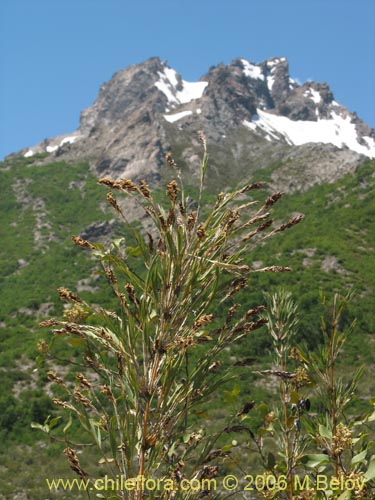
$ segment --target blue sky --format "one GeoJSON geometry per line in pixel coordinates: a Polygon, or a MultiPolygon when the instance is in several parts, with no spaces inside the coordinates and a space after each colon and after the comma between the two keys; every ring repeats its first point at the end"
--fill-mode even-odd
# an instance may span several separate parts
{"type": "Polygon", "coordinates": [[[23,147],[31,146],[46,138],[75,130],[79,123],[79,112],[93,103],[100,85],[120,69],[156,55],[165,60],[188,81],[197,80],[212,65],[242,57],[254,62],[260,62],[269,57],[284,56],[288,58],[291,76],[301,82],[310,79],[328,83],[333,91],[335,99],[357,113],[368,125],[375,126],[375,2],[371,0],[187,0],[137,0],[1,0],[0,9],[0,158],[23,147]]]}

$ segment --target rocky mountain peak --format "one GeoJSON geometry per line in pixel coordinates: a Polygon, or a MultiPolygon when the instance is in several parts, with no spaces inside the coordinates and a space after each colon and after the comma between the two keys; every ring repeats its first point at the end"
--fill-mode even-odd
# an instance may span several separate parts
{"type": "Polygon", "coordinates": [[[98,96],[93,105],[85,110],[81,112],[80,123],[80,131],[83,136],[89,136],[96,128],[111,125],[120,121],[124,122],[131,116],[138,111],[141,103],[143,108],[147,109],[148,113],[158,113],[165,111],[166,99],[156,90],[155,85],[159,73],[163,72],[165,67],[158,57],[154,57],[149,59],[143,63],[131,66],[119,71],[112,76],[111,80],[103,84],[100,88],[98,96]]]}
{"type": "MultiPolygon", "coordinates": [[[[254,63],[239,57],[227,65],[221,64],[212,67],[196,82],[187,82],[173,69],[156,56],[142,63],[130,66],[115,73],[112,78],[101,86],[95,103],[81,113],[79,129],[72,134],[46,140],[32,149],[22,151],[27,156],[42,151],[70,160],[87,158],[99,175],[125,176],[158,180],[166,151],[172,146],[181,152],[181,159],[188,164],[197,157],[196,131],[203,129],[208,137],[211,148],[217,150],[229,165],[240,164],[242,169],[252,171],[256,162],[262,166],[296,156],[296,148],[302,150],[300,157],[308,150],[311,158],[311,149],[304,146],[310,144],[319,149],[318,161],[327,168],[326,158],[335,150],[346,171],[362,160],[364,156],[375,157],[375,132],[355,115],[334,100],[333,94],[327,83],[307,82],[300,84],[290,76],[288,60],[283,57],[270,58],[260,63],[254,63]],[[350,151],[350,161],[341,160],[346,151],[350,151]],[[227,151],[221,150],[225,142],[227,151]]],[[[328,178],[335,169],[334,164],[329,171],[318,174],[328,178]]]]}

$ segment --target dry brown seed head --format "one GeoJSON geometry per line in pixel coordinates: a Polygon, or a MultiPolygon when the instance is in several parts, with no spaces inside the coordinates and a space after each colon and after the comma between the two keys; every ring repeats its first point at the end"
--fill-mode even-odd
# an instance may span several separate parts
{"type": "Polygon", "coordinates": [[[145,212],[151,217],[153,218],[157,215],[156,214],[155,210],[151,207],[145,206],[147,207],[144,207],[145,212]]]}
{"type": "MultiPolygon", "coordinates": [[[[206,464],[200,472],[200,479],[212,479],[218,476],[219,475],[218,470],[218,466],[208,466],[206,464]]],[[[227,456],[229,453],[224,454],[222,451],[219,456],[227,456]]]]}
{"type": "Polygon", "coordinates": [[[129,179],[120,179],[120,181],[118,183],[121,189],[122,189],[129,192],[133,192],[138,191],[138,189],[135,183],[129,179]]]}
{"type": "Polygon", "coordinates": [[[270,212],[268,212],[266,213],[261,215],[257,215],[253,217],[248,221],[246,222],[245,226],[249,226],[255,223],[262,221],[266,219],[270,216],[270,212]]]}
{"type": "Polygon", "coordinates": [[[145,180],[141,180],[140,183],[140,190],[144,197],[149,200],[151,199],[151,193],[148,185],[145,180]]]}
{"type": "Polygon", "coordinates": [[[289,267],[281,266],[269,266],[267,267],[253,271],[254,272],[290,272],[293,270],[289,267]]]}
{"type": "Polygon", "coordinates": [[[296,376],[296,374],[295,373],[282,370],[261,370],[259,373],[266,375],[270,375],[278,377],[284,379],[291,380],[295,378],[296,376]]]}
{"type": "Polygon", "coordinates": [[[74,391],[74,397],[76,401],[81,403],[87,408],[94,408],[90,400],[81,393],[78,388],[75,388],[74,391]]]}
{"type": "Polygon", "coordinates": [[[73,471],[76,472],[78,476],[82,479],[87,480],[88,476],[86,472],[81,468],[78,458],[74,450],[70,449],[72,448],[66,447],[68,448],[64,449],[64,453],[67,457],[70,463],[70,466],[73,471]]]}
{"type": "Polygon", "coordinates": [[[52,330],[52,333],[56,336],[61,336],[66,334],[67,333],[66,329],[56,329],[52,330]]]}
{"type": "Polygon", "coordinates": [[[116,319],[115,320],[119,319],[118,315],[115,312],[103,309],[101,309],[101,312],[107,316],[108,317],[112,319],[116,319]]]}
{"type": "Polygon", "coordinates": [[[117,202],[117,200],[113,197],[112,192],[108,192],[106,197],[108,202],[117,212],[121,213],[121,210],[117,202]]]}
{"type": "Polygon", "coordinates": [[[173,225],[176,220],[176,214],[174,208],[172,207],[169,211],[167,219],[167,225],[173,225]]]}
{"type": "Polygon", "coordinates": [[[186,349],[192,347],[196,344],[194,337],[190,335],[191,336],[183,337],[177,337],[177,338],[173,343],[166,347],[168,348],[168,349],[172,347],[178,347],[184,349],[186,349]]]}
{"type": "Polygon", "coordinates": [[[195,338],[197,344],[200,344],[208,342],[212,340],[212,337],[208,335],[199,335],[201,336],[197,336],[196,339],[195,338]]]}
{"type": "Polygon", "coordinates": [[[196,211],[193,211],[189,214],[188,219],[188,230],[192,230],[194,226],[196,221],[196,217],[197,215],[196,211]]]}
{"type": "Polygon", "coordinates": [[[303,367],[298,367],[295,372],[296,373],[296,377],[293,381],[293,385],[299,388],[311,384],[310,379],[305,368],[303,367]]]}
{"type": "Polygon", "coordinates": [[[148,242],[148,246],[150,254],[153,254],[154,252],[154,241],[152,235],[148,232],[147,231],[148,242]]]}
{"type": "Polygon", "coordinates": [[[76,410],[72,405],[66,402],[62,401],[59,399],[55,397],[56,398],[52,398],[52,402],[56,405],[62,407],[62,408],[70,410],[75,412],[76,410]]]}
{"type": "Polygon", "coordinates": [[[42,321],[39,325],[40,328],[48,327],[57,325],[60,323],[55,319],[49,319],[42,321]]]}
{"type": "Polygon", "coordinates": [[[238,292],[239,291],[243,288],[247,286],[247,282],[248,282],[247,278],[242,277],[234,280],[231,283],[232,290],[230,295],[234,295],[233,294],[238,292]]]}
{"type": "Polygon", "coordinates": [[[70,309],[66,309],[63,314],[64,318],[68,320],[70,322],[79,323],[83,321],[87,316],[88,314],[83,307],[79,304],[73,304],[73,305],[70,309]]]}
{"type": "Polygon", "coordinates": [[[41,339],[38,341],[37,348],[38,352],[43,353],[45,354],[49,352],[49,346],[47,342],[45,340],[41,339]]]}
{"type": "Polygon", "coordinates": [[[220,192],[217,196],[216,202],[215,204],[215,208],[217,208],[223,200],[225,196],[225,193],[224,192],[220,192]]]}
{"type": "Polygon", "coordinates": [[[258,226],[260,227],[257,228],[257,232],[259,232],[263,231],[272,225],[273,221],[274,220],[269,220],[264,223],[258,226]]]}
{"type": "Polygon", "coordinates": [[[164,241],[160,238],[159,238],[157,246],[158,250],[160,253],[164,253],[166,251],[166,247],[164,241]]]}
{"type": "Polygon", "coordinates": [[[86,338],[86,337],[85,333],[80,330],[80,325],[78,325],[74,323],[70,323],[66,322],[64,325],[65,333],[73,334],[78,336],[82,338],[86,338]]]}
{"type": "Polygon", "coordinates": [[[251,184],[250,184],[241,189],[240,193],[244,193],[254,189],[258,189],[264,187],[265,185],[265,183],[263,182],[256,182],[251,184]]]}
{"type": "Polygon", "coordinates": [[[57,375],[55,371],[50,370],[50,371],[47,372],[47,376],[50,381],[55,383],[65,388],[66,386],[63,380],[59,377],[57,375]]]}
{"type": "Polygon", "coordinates": [[[108,268],[106,271],[106,275],[109,282],[113,284],[117,284],[117,279],[112,268],[108,268]]]}
{"type": "Polygon", "coordinates": [[[304,216],[301,214],[288,221],[272,231],[272,235],[276,233],[281,232],[297,224],[303,220],[304,216]]]}
{"type": "Polygon", "coordinates": [[[227,230],[231,228],[235,222],[239,219],[240,215],[239,211],[237,210],[230,210],[225,221],[225,225],[227,230]]]}
{"type": "Polygon", "coordinates": [[[104,428],[102,429],[108,430],[108,421],[106,416],[104,415],[102,415],[99,420],[99,425],[104,428]]]}
{"type": "Polygon", "coordinates": [[[179,201],[179,206],[180,214],[184,217],[186,214],[186,208],[181,201],[180,203],[179,201]]]}
{"type": "Polygon", "coordinates": [[[262,305],[260,305],[253,309],[248,310],[246,313],[246,317],[252,316],[258,314],[258,313],[266,310],[266,307],[262,305]]]}
{"type": "Polygon", "coordinates": [[[123,374],[123,365],[122,356],[119,354],[117,354],[117,367],[120,378],[123,374]]]}
{"type": "Polygon", "coordinates": [[[111,343],[113,343],[113,340],[110,334],[109,334],[102,328],[100,332],[100,336],[104,339],[110,342],[111,343]]]}
{"type": "Polygon", "coordinates": [[[125,286],[125,288],[128,294],[129,300],[134,303],[136,302],[135,291],[134,286],[130,283],[126,283],[125,286]]]}
{"type": "Polygon", "coordinates": [[[203,224],[201,223],[200,223],[197,229],[197,236],[200,241],[202,241],[206,236],[206,231],[203,224]]]}
{"type": "Polygon", "coordinates": [[[235,304],[233,306],[229,308],[227,315],[227,319],[225,320],[228,322],[230,322],[234,316],[238,308],[238,306],[239,305],[235,304]]]}
{"type": "MultiPolygon", "coordinates": [[[[242,238],[242,241],[246,241],[250,239],[259,233],[263,231],[269,227],[273,224],[273,220],[271,219],[260,225],[253,231],[242,238]]],[[[251,225],[252,222],[250,221],[245,225],[251,225]]],[[[258,220],[260,220],[262,219],[260,216],[258,220]]],[[[268,216],[270,214],[267,214],[267,218],[268,216]]],[[[268,233],[271,234],[273,233],[268,233]]]]}
{"type": "Polygon", "coordinates": [[[203,131],[198,131],[198,133],[197,133],[199,141],[201,142],[204,148],[204,150],[206,150],[207,144],[207,140],[205,135],[203,131]]]}
{"type": "Polygon", "coordinates": [[[268,320],[266,319],[260,319],[260,320],[253,322],[249,322],[244,324],[244,329],[246,333],[248,333],[255,330],[256,329],[260,328],[268,322],[268,320]]]}
{"type": "Polygon", "coordinates": [[[177,167],[177,165],[175,161],[172,156],[172,153],[170,152],[168,152],[165,157],[167,162],[169,166],[176,169],[177,167]]]}
{"type": "Polygon", "coordinates": [[[128,307],[128,305],[127,303],[125,294],[124,294],[120,292],[116,292],[117,297],[118,297],[120,302],[123,307],[128,307]]]}
{"type": "Polygon", "coordinates": [[[88,241],[83,239],[79,236],[72,236],[72,240],[75,245],[85,248],[93,249],[95,247],[88,241]]]}
{"type": "Polygon", "coordinates": [[[149,433],[151,434],[146,435],[143,442],[142,446],[143,450],[146,450],[151,448],[154,447],[157,442],[157,434],[153,433],[149,433]]]}
{"type": "Polygon", "coordinates": [[[86,355],[84,358],[85,360],[88,364],[91,367],[95,370],[101,370],[104,368],[103,364],[100,363],[92,359],[90,356],[86,355]]]}
{"type": "Polygon", "coordinates": [[[216,361],[214,362],[209,366],[208,371],[215,371],[219,369],[221,367],[222,363],[220,361],[216,361]]]}
{"type": "Polygon", "coordinates": [[[343,423],[339,423],[336,427],[336,431],[333,437],[332,447],[332,451],[333,455],[338,456],[342,454],[344,450],[352,446],[352,434],[350,429],[343,423]]]}
{"type": "Polygon", "coordinates": [[[93,387],[92,386],[90,382],[87,379],[82,373],[78,373],[76,376],[76,378],[80,383],[80,384],[89,388],[93,387]]]}
{"type": "Polygon", "coordinates": [[[65,288],[58,288],[57,291],[59,294],[61,299],[63,299],[69,302],[82,302],[82,300],[76,295],[72,293],[72,292],[65,288]]]}
{"type": "Polygon", "coordinates": [[[172,202],[173,204],[176,201],[178,193],[180,190],[176,181],[174,179],[167,184],[166,191],[166,193],[169,198],[172,202]]]}
{"type": "Polygon", "coordinates": [[[308,360],[304,357],[300,350],[296,347],[292,347],[290,351],[289,358],[300,363],[304,363],[302,364],[307,365],[309,364],[308,360]]]}
{"type": "Polygon", "coordinates": [[[275,203],[282,197],[284,193],[280,192],[276,192],[278,193],[275,193],[268,198],[267,199],[265,203],[265,207],[267,208],[271,206],[275,203]]]}
{"type": "Polygon", "coordinates": [[[112,392],[110,388],[106,383],[105,385],[103,385],[101,389],[101,393],[105,395],[111,402],[114,401],[114,397],[112,392]]]}
{"type": "Polygon", "coordinates": [[[100,184],[102,184],[112,188],[119,188],[118,183],[115,181],[111,179],[104,177],[106,178],[102,178],[97,182],[100,184]]]}
{"type": "Polygon", "coordinates": [[[165,230],[166,230],[168,226],[167,227],[167,223],[165,219],[161,213],[159,212],[157,215],[158,218],[162,229],[165,230]]]}
{"type": "Polygon", "coordinates": [[[214,316],[213,314],[205,314],[201,316],[197,319],[194,324],[194,328],[196,329],[208,324],[211,323],[214,316]]]}
{"type": "Polygon", "coordinates": [[[290,359],[297,361],[302,361],[301,355],[299,349],[296,347],[292,347],[290,351],[289,358],[290,359]]]}

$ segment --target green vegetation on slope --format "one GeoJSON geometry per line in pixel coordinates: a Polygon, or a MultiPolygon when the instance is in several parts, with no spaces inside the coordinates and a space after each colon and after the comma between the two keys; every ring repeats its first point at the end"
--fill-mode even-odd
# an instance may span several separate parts
{"type": "MultiPolygon", "coordinates": [[[[32,420],[42,422],[45,416],[54,410],[42,390],[46,382],[42,366],[38,372],[36,342],[43,334],[37,328],[38,320],[49,314],[62,314],[62,306],[55,291],[60,285],[75,290],[79,281],[90,277],[89,284],[99,288],[94,294],[88,289],[80,294],[101,305],[108,301],[108,288],[92,278],[93,264],[86,253],[70,244],[71,235],[78,234],[91,223],[110,219],[113,215],[99,209],[106,195],[85,164],[69,165],[62,163],[40,166],[36,163],[38,158],[8,160],[0,166],[0,188],[3,195],[0,202],[0,383],[3,390],[0,399],[0,428],[1,446],[9,446],[9,443],[30,444],[40,439],[40,435],[29,428],[32,420]]],[[[375,238],[371,225],[375,219],[374,178],[375,161],[369,161],[354,175],[348,175],[336,183],[317,186],[302,194],[285,195],[278,203],[276,212],[279,221],[284,221],[296,213],[305,213],[305,220],[292,230],[266,241],[255,249],[249,265],[256,268],[275,264],[293,267],[293,273],[274,274],[254,273],[251,279],[250,293],[238,300],[252,306],[263,301],[262,291],[282,286],[290,290],[300,306],[301,318],[298,338],[314,349],[320,342],[320,318],[319,289],[328,295],[354,287],[355,297],[347,314],[347,323],[357,317],[357,327],[347,343],[345,362],[357,367],[364,362],[368,367],[365,380],[371,376],[370,363],[374,361],[373,349],[369,348],[374,340],[375,318],[373,303],[375,276],[374,254],[375,238]]],[[[255,357],[258,368],[268,358],[271,347],[267,334],[256,332],[253,337],[231,353],[237,359],[255,357]]],[[[259,401],[266,393],[257,386],[251,389],[251,397],[259,401]]],[[[369,397],[371,388],[364,381],[361,386],[362,397],[369,397]]],[[[255,377],[251,375],[246,379],[247,394],[250,383],[255,377]]]]}

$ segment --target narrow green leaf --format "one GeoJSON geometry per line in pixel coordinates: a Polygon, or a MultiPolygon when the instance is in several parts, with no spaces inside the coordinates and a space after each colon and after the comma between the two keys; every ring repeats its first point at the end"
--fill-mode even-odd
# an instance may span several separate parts
{"type": "Polygon", "coordinates": [[[117,449],[116,441],[117,425],[116,417],[113,416],[110,421],[109,432],[110,445],[113,457],[115,458],[116,457],[117,449]]]}
{"type": "Polygon", "coordinates": [[[276,460],[274,455],[270,452],[269,453],[267,459],[267,467],[271,470],[273,469],[276,463],[276,460]]]}
{"type": "Polygon", "coordinates": [[[375,456],[373,456],[369,464],[369,466],[365,474],[364,473],[365,481],[366,482],[375,479],[375,456]]]}
{"type": "Polygon", "coordinates": [[[67,423],[64,427],[63,429],[63,433],[65,434],[72,424],[72,415],[73,414],[69,413],[69,419],[67,423]]]}
{"type": "Polygon", "coordinates": [[[127,255],[130,256],[137,257],[141,255],[142,253],[142,251],[140,247],[127,247],[126,250],[127,255]]]}
{"type": "Polygon", "coordinates": [[[348,490],[344,492],[338,497],[338,499],[336,500],[347,500],[351,498],[351,492],[352,491],[348,490]]]}
{"type": "Polygon", "coordinates": [[[305,466],[310,468],[314,468],[322,464],[327,463],[329,462],[329,458],[328,455],[322,454],[311,454],[304,456],[301,461],[305,466]]]}
{"type": "Polygon", "coordinates": [[[61,418],[59,415],[58,417],[52,418],[49,422],[48,424],[51,431],[55,426],[56,428],[56,426],[61,419],[61,418]]]}
{"type": "Polygon", "coordinates": [[[365,450],[360,453],[356,455],[352,458],[351,464],[354,465],[358,463],[365,463],[365,459],[367,452],[367,450],[365,450]]]}
{"type": "Polygon", "coordinates": [[[319,434],[323,437],[328,438],[326,439],[331,439],[332,437],[332,431],[326,427],[321,424],[319,424],[319,434]]]}
{"type": "Polygon", "coordinates": [[[221,449],[224,453],[229,451],[233,448],[233,444],[231,443],[229,444],[228,444],[222,447],[221,449]]]}
{"type": "Polygon", "coordinates": [[[45,433],[49,433],[49,429],[50,430],[48,425],[43,425],[35,422],[31,422],[30,427],[31,425],[31,428],[40,430],[45,433]]]}

